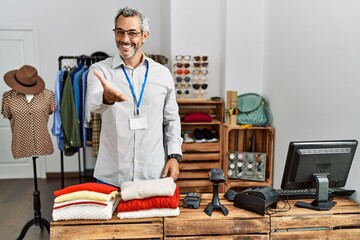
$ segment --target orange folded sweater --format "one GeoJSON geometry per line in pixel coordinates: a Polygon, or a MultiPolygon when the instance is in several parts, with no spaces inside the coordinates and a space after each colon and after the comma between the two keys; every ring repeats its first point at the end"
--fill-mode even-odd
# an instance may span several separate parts
{"type": "Polygon", "coordinates": [[[107,194],[109,194],[114,191],[118,191],[118,189],[116,187],[105,184],[98,183],[92,182],[87,182],[89,183],[84,183],[78,184],[63,188],[63,189],[55,191],[54,192],[55,197],[61,196],[61,195],[75,192],[80,191],[90,191],[102,193],[107,194]]]}

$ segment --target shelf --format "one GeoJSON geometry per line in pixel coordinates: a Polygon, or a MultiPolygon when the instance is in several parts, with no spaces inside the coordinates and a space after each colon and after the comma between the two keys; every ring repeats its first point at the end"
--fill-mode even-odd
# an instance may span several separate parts
{"type": "Polygon", "coordinates": [[[219,152],[221,149],[221,145],[219,140],[218,142],[212,143],[183,143],[182,147],[183,153],[192,152],[219,152]]]}
{"type": "Polygon", "coordinates": [[[223,126],[224,130],[224,138],[223,161],[222,167],[226,177],[225,186],[225,190],[232,188],[245,188],[270,185],[271,187],[273,185],[274,141],[275,131],[273,127],[254,127],[256,126],[246,127],[239,125],[232,126],[224,124],[223,126]],[[264,154],[266,155],[266,161],[263,163],[266,167],[260,170],[254,168],[257,163],[250,160],[231,160],[229,156],[230,153],[237,154],[242,157],[246,152],[252,153],[252,152],[264,154]],[[242,162],[239,166],[234,169],[229,169],[229,162],[232,162],[236,163],[242,162]],[[232,170],[235,176],[231,179],[229,176],[228,170],[232,170]],[[236,179],[239,178],[244,178],[244,173],[250,179],[236,179]],[[263,179],[257,179],[256,176],[263,176],[263,179]],[[250,165],[252,168],[245,168],[250,165]],[[243,165],[247,164],[247,166],[243,165]]]}
{"type": "Polygon", "coordinates": [[[182,120],[181,124],[184,125],[195,125],[193,126],[200,125],[211,125],[222,124],[222,122],[216,119],[214,119],[210,122],[183,122],[182,120]]]}
{"type": "Polygon", "coordinates": [[[177,99],[180,117],[184,116],[191,113],[203,113],[212,116],[212,122],[181,122],[182,131],[191,134],[193,133],[195,129],[207,129],[216,132],[218,141],[217,142],[189,143],[182,143],[183,160],[180,166],[180,174],[176,184],[180,187],[180,193],[195,192],[209,193],[212,192],[213,183],[209,179],[209,171],[213,168],[222,168],[222,146],[223,142],[222,138],[223,134],[224,102],[222,101],[217,101],[201,99],[177,99]]]}

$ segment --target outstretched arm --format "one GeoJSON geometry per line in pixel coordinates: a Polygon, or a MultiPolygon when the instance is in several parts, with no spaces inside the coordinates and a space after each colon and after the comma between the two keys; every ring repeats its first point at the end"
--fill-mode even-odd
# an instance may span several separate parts
{"type": "Polygon", "coordinates": [[[94,72],[95,76],[99,79],[104,89],[103,98],[103,102],[104,104],[108,104],[110,105],[116,103],[114,102],[119,102],[126,101],[127,99],[127,97],[122,93],[116,90],[104,77],[98,70],[94,70],[94,72]]]}

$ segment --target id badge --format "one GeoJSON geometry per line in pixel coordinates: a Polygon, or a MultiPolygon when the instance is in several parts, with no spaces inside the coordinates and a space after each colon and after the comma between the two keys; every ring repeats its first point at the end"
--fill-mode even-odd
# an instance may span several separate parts
{"type": "Polygon", "coordinates": [[[146,117],[132,117],[134,118],[129,118],[130,128],[130,130],[132,130],[147,129],[148,128],[147,119],[146,117]]]}

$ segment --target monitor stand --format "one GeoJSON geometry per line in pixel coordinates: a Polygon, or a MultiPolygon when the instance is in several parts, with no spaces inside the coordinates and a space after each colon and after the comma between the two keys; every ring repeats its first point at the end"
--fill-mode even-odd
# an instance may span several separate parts
{"type": "Polygon", "coordinates": [[[324,173],[326,174],[314,174],[314,176],[316,183],[316,196],[315,200],[310,203],[299,201],[295,203],[295,206],[305,208],[321,211],[325,211],[329,210],[334,206],[336,205],[336,202],[329,200],[329,182],[327,177],[328,173],[324,173]]]}

